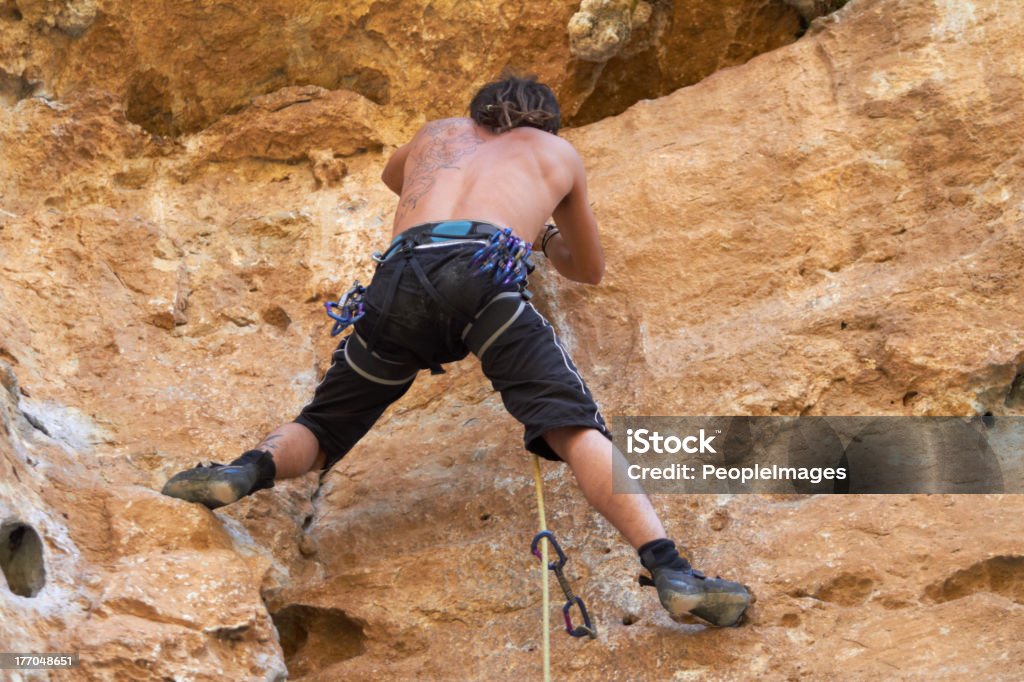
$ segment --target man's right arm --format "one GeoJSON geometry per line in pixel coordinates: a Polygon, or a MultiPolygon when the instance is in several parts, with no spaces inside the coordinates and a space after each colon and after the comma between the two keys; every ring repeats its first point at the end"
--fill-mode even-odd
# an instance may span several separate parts
{"type": "Polygon", "coordinates": [[[382,174],[382,182],[397,195],[401,196],[404,183],[404,177],[405,163],[410,151],[412,141],[397,149],[389,159],[382,174]]]}
{"type": "Polygon", "coordinates": [[[559,273],[572,280],[590,284],[598,284],[604,273],[605,263],[596,221],[588,201],[586,179],[582,160],[572,147],[567,143],[566,163],[572,175],[572,187],[552,213],[560,233],[548,240],[545,251],[548,258],[559,273]]]}

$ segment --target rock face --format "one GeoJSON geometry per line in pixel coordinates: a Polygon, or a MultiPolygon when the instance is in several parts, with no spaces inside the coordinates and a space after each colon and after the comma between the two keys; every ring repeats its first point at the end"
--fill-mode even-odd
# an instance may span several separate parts
{"type": "Polygon", "coordinates": [[[642,25],[651,19],[652,7],[647,3],[636,3],[629,0],[583,0],[579,10],[569,19],[568,32],[571,52],[574,56],[587,61],[603,62],[620,53],[629,41],[634,25],[642,25]]]}
{"type": "MultiPolygon", "coordinates": [[[[468,94],[507,67],[536,73],[556,89],[569,116],[585,105],[593,118],[620,112],[640,97],[661,95],[702,78],[721,66],[740,63],[768,49],[791,42],[799,29],[798,14],[778,1],[751,0],[655,2],[650,28],[639,30],[629,50],[650,56],[672,41],[674,55],[637,83],[638,69],[617,69],[574,59],[570,51],[568,25],[579,4],[575,0],[535,3],[506,0],[428,2],[424,0],[353,1],[336,3],[265,0],[244,5],[216,0],[186,3],[142,3],[129,0],[4,0],[0,5],[0,101],[12,102],[33,95],[62,100],[85,89],[113,92],[123,101],[127,118],[155,135],[172,136],[199,131],[258,96],[293,86],[316,86],[330,90],[348,90],[401,113],[407,125],[417,125],[430,118],[463,114],[468,94]]],[[[640,3],[637,15],[652,15],[649,3],[640,3]]]]}
{"type": "Polygon", "coordinates": [[[795,8],[806,21],[811,21],[835,11],[841,8],[849,0],[785,0],[785,3],[795,8]]]}
{"type": "MultiPolygon", "coordinates": [[[[368,253],[387,239],[395,199],[377,179],[388,153],[422,117],[459,111],[471,91],[522,46],[522,62],[554,82],[580,121],[603,116],[597,100],[636,101],[635,81],[652,97],[618,116],[565,132],[585,160],[609,261],[605,282],[591,289],[540,271],[531,285],[608,414],[1020,414],[1024,405],[1024,174],[1021,3],[856,0],[814,24],[802,39],[667,95],[678,73],[707,73],[785,41],[765,28],[799,20],[784,3],[651,3],[651,15],[620,54],[600,66],[571,60],[565,30],[576,3],[314,4],[303,15],[268,2],[243,10],[221,3],[7,2],[0,3],[0,564],[0,650],[80,652],[83,668],[37,679],[535,679],[540,672],[538,569],[527,548],[536,524],[529,461],[520,448],[520,432],[471,360],[420,381],[327,476],[290,480],[214,513],[157,494],[170,474],[201,460],[226,461],[301,407],[326,366],[333,343],[321,302],[373,273],[368,253]],[[732,35],[723,51],[685,51],[719,29],[732,35]]],[[[597,642],[552,635],[554,675],[562,679],[908,678],[974,676],[1011,680],[1024,663],[1024,503],[1019,496],[659,496],[654,501],[670,529],[705,571],[746,581],[758,598],[746,627],[717,631],[673,622],[635,581],[636,556],[586,504],[566,469],[544,464],[549,523],[571,556],[567,572],[601,628],[597,642]]]]}

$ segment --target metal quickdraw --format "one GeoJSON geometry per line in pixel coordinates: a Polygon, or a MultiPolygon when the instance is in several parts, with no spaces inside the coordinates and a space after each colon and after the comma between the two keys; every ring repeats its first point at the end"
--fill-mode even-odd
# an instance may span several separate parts
{"type": "Polygon", "coordinates": [[[331,337],[336,336],[365,315],[365,305],[363,299],[366,289],[357,280],[352,287],[336,302],[331,301],[325,302],[326,314],[335,321],[331,331],[331,337]]]}
{"type": "Polygon", "coordinates": [[[554,549],[558,557],[558,561],[549,562],[548,569],[553,571],[567,599],[562,609],[567,633],[574,637],[588,636],[593,639],[597,637],[597,632],[590,619],[589,614],[582,598],[574,594],[564,574],[563,567],[567,561],[567,557],[555,539],[552,531],[544,530],[535,536],[531,544],[531,552],[539,559],[543,559],[539,545],[542,539],[546,539],[554,549]],[[585,624],[574,627],[571,618],[570,611],[574,605],[578,606],[585,624]]]}
{"type": "Polygon", "coordinates": [[[531,257],[532,245],[513,234],[511,228],[505,228],[492,235],[487,245],[476,252],[471,260],[471,267],[478,267],[474,274],[479,275],[493,272],[493,283],[504,285],[517,284],[525,279],[535,269],[531,257]]]}

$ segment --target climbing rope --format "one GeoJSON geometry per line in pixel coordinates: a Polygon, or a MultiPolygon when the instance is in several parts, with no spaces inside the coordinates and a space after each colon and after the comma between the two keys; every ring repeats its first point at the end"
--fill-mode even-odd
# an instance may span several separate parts
{"type": "Polygon", "coordinates": [[[542,480],[538,455],[534,455],[533,465],[540,529],[531,542],[531,552],[541,560],[542,588],[543,665],[545,682],[550,682],[550,609],[548,575],[549,570],[554,573],[566,598],[562,609],[567,633],[574,637],[588,636],[593,639],[597,637],[596,628],[592,623],[584,602],[580,596],[574,594],[564,573],[564,567],[568,559],[555,538],[552,532],[547,529],[543,498],[542,480]],[[583,625],[573,626],[571,612],[572,607],[577,606],[583,619],[583,625]],[[558,561],[549,562],[548,543],[552,546],[558,557],[558,561]],[[547,539],[547,543],[540,542],[547,539]]]}
{"type": "MultiPolygon", "coordinates": [[[[542,636],[544,682],[550,682],[550,636],[548,567],[548,544],[543,544],[541,548],[542,610],[542,636]]],[[[540,533],[547,532],[546,521],[543,498],[542,482],[538,455],[534,455],[533,465],[539,520],[540,533]]],[[[534,551],[532,542],[530,551],[534,551]]],[[[534,539],[535,543],[540,534],[534,539]]]]}

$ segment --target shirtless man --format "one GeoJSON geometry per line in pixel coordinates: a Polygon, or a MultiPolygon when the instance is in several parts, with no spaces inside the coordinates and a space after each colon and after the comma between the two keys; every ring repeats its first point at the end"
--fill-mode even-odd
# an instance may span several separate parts
{"type": "Polygon", "coordinates": [[[327,470],[339,461],[371,427],[385,409],[407,391],[421,368],[442,373],[441,365],[475,354],[510,413],[525,425],[525,449],[548,459],[567,462],[588,501],[638,550],[642,564],[650,571],[663,606],[676,616],[688,612],[719,626],[737,625],[750,599],[745,587],[733,582],[706,578],[679,555],[644,493],[612,493],[612,462],[619,454],[595,402],[550,324],[529,304],[525,278],[532,258],[525,246],[542,253],[563,277],[589,284],[599,284],[605,265],[595,218],[589,205],[583,163],[571,144],[557,136],[561,114],[552,90],[530,78],[510,77],[484,86],[471,101],[470,117],[430,121],[389,159],[381,180],[400,197],[389,248],[377,257],[380,265],[362,297],[365,314],[354,321],[354,331],[339,344],[330,367],[311,400],[293,422],[282,425],[229,465],[200,466],[173,476],[163,493],[215,508],[273,484],[274,479],[300,476],[313,469],[327,470]],[[552,216],[558,227],[544,224],[552,216]]]}

